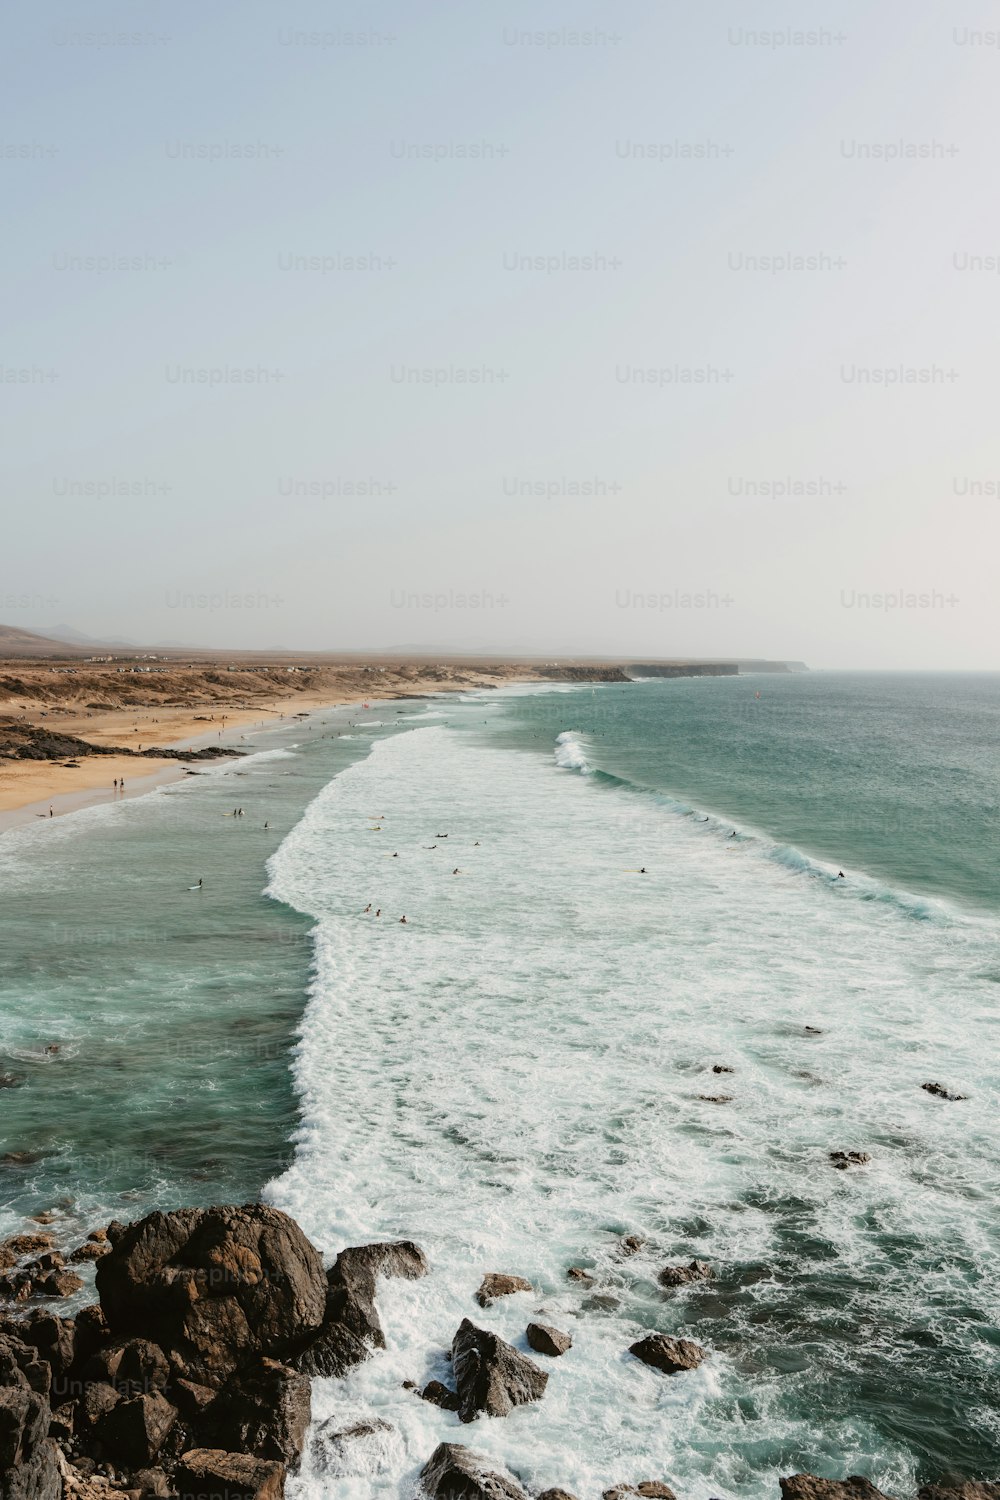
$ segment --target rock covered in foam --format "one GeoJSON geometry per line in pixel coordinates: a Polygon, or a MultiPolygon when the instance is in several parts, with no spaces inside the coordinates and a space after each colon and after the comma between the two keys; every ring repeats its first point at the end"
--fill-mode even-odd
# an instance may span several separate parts
{"type": "Polygon", "coordinates": [[[509,1471],[497,1468],[494,1462],[462,1445],[441,1443],[420,1472],[422,1492],[432,1500],[528,1500],[525,1490],[509,1471]]]}

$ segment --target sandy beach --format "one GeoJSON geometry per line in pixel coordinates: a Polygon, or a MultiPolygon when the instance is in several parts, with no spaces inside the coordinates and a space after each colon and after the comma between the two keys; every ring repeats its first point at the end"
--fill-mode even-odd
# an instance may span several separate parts
{"type": "MultiPolygon", "coordinates": [[[[292,665],[274,659],[239,656],[187,663],[171,662],[124,667],[120,663],[0,661],[0,727],[15,738],[28,730],[69,737],[101,750],[97,755],[81,749],[49,747],[42,758],[23,758],[0,747],[0,830],[39,817],[55,816],[122,795],[114,783],[125,779],[125,796],[135,796],[184,775],[183,763],[175,757],[148,756],[149,747],[201,750],[213,746],[239,749],[242,735],[323,708],[498,686],[522,679],[552,675],[550,669],[524,664],[379,660],[374,664],[304,659],[292,665]],[[106,751],[119,747],[133,754],[115,755],[106,751]]],[[[575,668],[601,678],[613,668],[575,668]]]]}

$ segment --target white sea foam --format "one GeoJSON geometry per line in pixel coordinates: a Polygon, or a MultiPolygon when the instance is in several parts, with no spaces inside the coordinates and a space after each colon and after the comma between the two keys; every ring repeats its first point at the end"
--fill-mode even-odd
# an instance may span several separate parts
{"type": "Polygon", "coordinates": [[[559,734],[556,741],[555,759],[556,765],[563,769],[575,770],[589,775],[591,768],[586,758],[585,747],[581,737],[575,731],[566,731],[559,734]]]}
{"type": "Polygon", "coordinates": [[[406,1497],[437,1441],[462,1441],[508,1465],[534,1489],[559,1484],[590,1500],[614,1482],[666,1479],[689,1500],[734,1492],[771,1500],[791,1455],[809,1454],[822,1472],[870,1472],[891,1493],[916,1487],[911,1454],[857,1413],[824,1407],[824,1378],[878,1346],[897,1359],[892,1330],[948,1327],[950,1338],[976,1341],[975,1328],[941,1311],[965,1303],[997,1322],[1000,1255],[981,1203],[997,1182],[995,931],[956,918],[915,924],[897,904],[850,900],[750,838],[731,840],[645,797],[561,770],[584,747],[570,731],[552,758],[480,744],[472,735],[428,726],[383,741],[323,791],[271,861],[271,895],[315,916],[315,974],[295,1066],[303,1116],[294,1166],[268,1190],[327,1253],[376,1238],[416,1238],[428,1251],[434,1274],[419,1282],[381,1282],[378,1303],[390,1346],[342,1380],[316,1382],[315,1418],[384,1418],[399,1435],[330,1474],[310,1455],[294,1491],[303,1500],[406,1497]],[[403,1380],[450,1379],[444,1352],[464,1315],[524,1347],[524,1326],[537,1311],[574,1335],[574,1349],[554,1362],[543,1401],[469,1428],[401,1388],[403,1380]],[[713,1354],[699,1370],[670,1380],[637,1363],[626,1349],[649,1326],[698,1338],[713,1354]],[[719,1308],[656,1289],[657,1267],[698,1254],[720,1269],[719,1308]],[[480,1312],[472,1295],[487,1270],[527,1275],[535,1289],[480,1312]],[[805,1276],[824,1288],[851,1287],[846,1309],[811,1301],[796,1289],[805,1276]],[[867,1149],[874,1159],[862,1172],[833,1171],[829,1151],[867,1149]],[[972,1097],[954,1106],[931,1098],[919,1084],[938,1079],[972,1097]],[[572,1264],[592,1266],[602,1303],[565,1279],[572,1264]],[[647,1249],[625,1262],[615,1256],[620,1235],[648,1235],[647,1249]],[[743,1279],[739,1298],[725,1302],[722,1281],[737,1266],[743,1279]],[[838,1345],[822,1321],[847,1314],[849,1330],[838,1345]]]}

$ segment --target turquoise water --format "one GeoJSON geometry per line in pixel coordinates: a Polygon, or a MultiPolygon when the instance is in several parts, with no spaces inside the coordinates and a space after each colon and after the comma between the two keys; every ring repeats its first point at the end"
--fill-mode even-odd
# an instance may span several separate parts
{"type": "Polygon", "coordinates": [[[1000,972],[996,822],[1000,678],[817,675],[503,692],[359,715],[328,714],[258,743],[267,753],[115,808],[102,808],[0,837],[4,932],[0,1058],[3,1149],[39,1157],[0,1167],[2,1230],[44,1207],[62,1206],[64,1235],[153,1206],[264,1195],[295,1214],[326,1253],[378,1235],[414,1236],[427,1246],[435,1275],[379,1293],[390,1348],[343,1381],[317,1383],[317,1415],[384,1415],[397,1433],[387,1451],[336,1474],[306,1458],[301,1500],[405,1497],[436,1441],[472,1441],[539,1487],[562,1483],[586,1500],[613,1482],[665,1477],[690,1500],[740,1493],[773,1498],[781,1472],[864,1473],[893,1494],[946,1472],[991,1477],[1000,1470],[997,997],[1000,972]],[[517,1343],[538,1307],[575,1336],[541,1404],[469,1431],[402,1390],[402,1380],[449,1376],[440,1352],[468,1312],[517,1343]],[[712,1355],[694,1375],[663,1381],[623,1352],[650,1326],[698,1339],[712,1355]],[[484,1270],[510,1270],[531,1278],[536,1291],[479,1314],[470,1299],[484,1270]],[[657,1288],[657,1267],[697,1255],[717,1267],[713,1283],[671,1295],[657,1288]],[[835,1149],[869,1150],[868,1168],[840,1174],[827,1161],[835,1149]],[[597,1301],[566,1284],[571,1263],[594,1269],[597,1301]],[[646,1235],[649,1247],[625,1264],[615,1253],[622,1233],[646,1235]],[[934,1079],[969,1097],[955,1105],[931,1098],[919,1085],[934,1079]]]}

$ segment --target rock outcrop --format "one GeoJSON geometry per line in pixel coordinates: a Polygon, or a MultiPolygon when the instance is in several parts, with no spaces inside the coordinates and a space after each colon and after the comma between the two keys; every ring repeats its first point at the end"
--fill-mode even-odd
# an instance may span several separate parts
{"type": "Polygon", "coordinates": [[[465,1318],[459,1328],[452,1343],[452,1363],[459,1404],[458,1411],[462,1422],[471,1422],[481,1415],[496,1417],[506,1416],[515,1406],[539,1399],[544,1393],[549,1376],[492,1331],[480,1329],[465,1318]]]}
{"type": "Polygon", "coordinates": [[[660,1334],[651,1334],[630,1346],[630,1351],[636,1358],[667,1375],[673,1375],[696,1369],[708,1356],[708,1352],[692,1341],[660,1334]]]}
{"type": "Polygon", "coordinates": [[[521,1291],[532,1291],[532,1284],[522,1277],[500,1273],[488,1273],[484,1277],[474,1299],[482,1308],[486,1308],[499,1299],[521,1291]]]}
{"type": "Polygon", "coordinates": [[[550,1325],[533,1322],[527,1326],[526,1335],[529,1346],[536,1352],[552,1357],[556,1357],[566,1353],[572,1346],[573,1338],[550,1325]]]}
{"type": "Polygon", "coordinates": [[[866,1479],[859,1476],[852,1476],[842,1481],[827,1480],[805,1473],[780,1478],[779,1483],[783,1500],[886,1500],[885,1496],[866,1479]]]}
{"type": "Polygon", "coordinates": [[[432,1500],[528,1500],[526,1492],[514,1476],[507,1471],[497,1469],[492,1461],[461,1445],[444,1443],[439,1445],[421,1471],[420,1479],[423,1492],[432,1500]]]}
{"type": "Polygon", "coordinates": [[[847,1170],[853,1167],[868,1164],[871,1160],[870,1154],[865,1152],[851,1151],[834,1151],[829,1153],[829,1159],[833,1167],[839,1170],[847,1170]]]}
{"type": "Polygon", "coordinates": [[[706,1261],[694,1260],[687,1265],[670,1265],[663,1268],[658,1275],[659,1284],[667,1289],[711,1279],[714,1274],[710,1265],[706,1261]]]}
{"type": "Polygon", "coordinates": [[[323,1315],[320,1326],[296,1359],[297,1368],[311,1376],[340,1376],[369,1357],[374,1350],[385,1348],[385,1339],[375,1305],[375,1292],[379,1275],[415,1279],[427,1274],[429,1267],[423,1251],[412,1242],[403,1241],[348,1248],[341,1252],[326,1278],[323,1315]]]}

